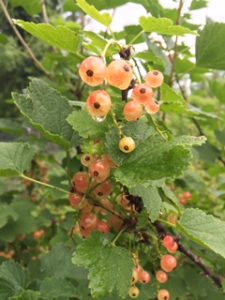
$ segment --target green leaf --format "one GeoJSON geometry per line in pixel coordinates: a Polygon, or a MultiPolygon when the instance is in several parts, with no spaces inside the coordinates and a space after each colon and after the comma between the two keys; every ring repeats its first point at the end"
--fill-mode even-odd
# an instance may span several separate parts
{"type": "Polygon", "coordinates": [[[225,258],[225,250],[224,246],[225,242],[225,223],[211,215],[208,215],[204,212],[198,209],[189,208],[185,210],[180,220],[179,226],[181,231],[185,234],[191,239],[197,243],[206,247],[225,258]]]}
{"type": "Polygon", "coordinates": [[[37,151],[37,148],[26,143],[6,142],[0,142],[0,158],[1,156],[0,165],[0,176],[13,176],[22,174],[24,171],[29,169],[30,167],[31,161],[37,151]]]}
{"type": "Polygon", "coordinates": [[[40,292],[35,291],[31,290],[27,290],[23,291],[17,295],[14,296],[9,298],[9,300],[37,300],[41,299],[40,296],[40,292]]]}
{"type": "Polygon", "coordinates": [[[67,277],[72,278],[74,277],[74,273],[75,269],[71,261],[71,257],[72,253],[67,247],[61,244],[59,244],[53,248],[48,254],[43,256],[41,260],[41,268],[44,275],[48,277],[63,278],[67,277]]]}
{"type": "Polygon", "coordinates": [[[102,24],[107,27],[111,24],[112,20],[111,16],[107,13],[99,13],[99,12],[93,5],[89,5],[85,0],[77,0],[76,2],[79,7],[87,14],[92,18],[102,24]]]}
{"type": "Polygon", "coordinates": [[[60,297],[74,298],[77,293],[76,292],[77,289],[75,285],[65,279],[61,278],[50,277],[46,277],[42,282],[40,286],[40,291],[43,296],[50,300],[51,299],[57,299],[60,297]]]}
{"type": "Polygon", "coordinates": [[[161,88],[161,94],[162,104],[161,109],[166,112],[184,112],[186,108],[185,107],[185,102],[182,96],[178,94],[170,87],[165,83],[164,83],[161,88]]]}
{"type": "Polygon", "coordinates": [[[200,145],[205,142],[205,137],[196,138],[194,137],[182,136],[169,141],[164,141],[157,134],[147,139],[142,143],[140,143],[137,149],[129,155],[128,159],[118,168],[114,172],[115,179],[129,188],[134,187],[137,185],[145,183],[151,180],[156,180],[168,177],[174,178],[182,174],[182,172],[186,169],[190,162],[192,157],[191,150],[191,146],[196,145],[200,145]]]}
{"type": "Polygon", "coordinates": [[[23,7],[26,12],[31,16],[37,14],[41,12],[41,4],[39,0],[10,0],[10,4],[13,8],[18,7],[23,7]]]}
{"type": "Polygon", "coordinates": [[[69,104],[68,99],[61,95],[58,91],[53,88],[47,83],[40,79],[32,79],[28,89],[25,94],[21,94],[13,93],[13,98],[15,103],[22,114],[29,120],[32,125],[43,133],[45,137],[54,142],[65,147],[69,147],[71,143],[75,136],[71,127],[67,122],[66,119],[71,112],[71,107],[69,104]]]}
{"type": "Polygon", "coordinates": [[[207,7],[208,3],[208,0],[193,0],[190,7],[191,10],[195,10],[207,7]]]}
{"type": "Polygon", "coordinates": [[[209,83],[210,89],[213,95],[220,101],[222,102],[220,103],[225,103],[225,83],[223,82],[218,81],[214,80],[211,80],[209,83]]]}
{"type": "Polygon", "coordinates": [[[7,223],[9,219],[12,219],[14,221],[18,220],[18,215],[14,209],[10,206],[5,204],[0,204],[0,228],[4,227],[7,223]]]}
{"type": "Polygon", "coordinates": [[[224,52],[225,46],[225,24],[221,23],[212,23],[205,25],[196,41],[196,62],[198,66],[215,69],[225,70],[225,50],[224,52]]]}
{"type": "Polygon", "coordinates": [[[188,28],[178,25],[173,25],[173,24],[172,20],[165,18],[146,17],[142,16],[140,19],[140,24],[145,32],[153,32],[164,35],[169,35],[182,36],[186,34],[191,34],[196,35],[196,33],[188,28]]]}
{"type": "Polygon", "coordinates": [[[17,120],[13,120],[6,118],[0,118],[0,132],[2,132],[18,136],[24,134],[24,131],[21,125],[22,124],[16,121],[17,120]]]}
{"type": "Polygon", "coordinates": [[[79,33],[72,30],[65,26],[60,25],[55,27],[49,24],[36,24],[32,22],[28,22],[20,20],[14,20],[14,23],[37,38],[45,42],[54,47],[65,50],[72,53],[77,53],[78,50],[80,45],[81,39],[79,33]]]}
{"type": "Polygon", "coordinates": [[[72,126],[74,130],[78,132],[81,137],[86,138],[90,137],[93,138],[99,137],[103,137],[108,128],[108,124],[106,120],[102,122],[97,122],[91,118],[89,114],[86,110],[82,110],[80,111],[75,111],[71,114],[69,116],[67,119],[68,123],[72,126]]]}
{"type": "Polygon", "coordinates": [[[141,197],[144,203],[144,205],[147,211],[152,222],[153,222],[157,220],[159,215],[162,202],[162,200],[156,187],[146,187],[139,185],[141,186],[137,186],[134,188],[130,189],[130,192],[132,195],[141,197]]]}
{"type": "Polygon", "coordinates": [[[8,262],[3,262],[1,266],[0,267],[0,288],[1,286],[1,282],[5,282],[13,293],[17,293],[18,292],[22,289],[27,287],[29,283],[29,279],[27,271],[22,268],[19,264],[12,261],[6,261],[8,262]]]}
{"type": "Polygon", "coordinates": [[[89,286],[91,290],[93,297],[102,296],[109,294],[116,290],[121,298],[123,298],[127,295],[130,285],[131,278],[133,267],[133,262],[128,250],[124,248],[120,247],[116,247],[111,245],[105,245],[102,235],[92,235],[89,239],[84,241],[78,246],[76,251],[73,256],[72,262],[75,264],[89,269],[89,273],[88,277],[90,281],[89,286]]]}

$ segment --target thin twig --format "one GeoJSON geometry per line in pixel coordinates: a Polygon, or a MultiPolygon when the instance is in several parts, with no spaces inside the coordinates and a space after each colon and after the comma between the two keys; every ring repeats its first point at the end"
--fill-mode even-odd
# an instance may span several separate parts
{"type": "Polygon", "coordinates": [[[11,18],[11,17],[7,9],[7,8],[4,3],[3,0],[0,0],[0,5],[6,18],[17,37],[26,50],[28,54],[29,54],[37,68],[39,68],[46,76],[50,77],[50,73],[46,70],[39,60],[38,60],[32,50],[26,42],[20,33],[17,29],[11,18]]]}

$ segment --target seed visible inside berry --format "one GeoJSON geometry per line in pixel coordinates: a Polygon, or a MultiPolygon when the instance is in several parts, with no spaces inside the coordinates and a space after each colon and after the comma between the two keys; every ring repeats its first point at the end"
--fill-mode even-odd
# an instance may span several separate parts
{"type": "Polygon", "coordinates": [[[94,74],[95,73],[91,70],[89,70],[85,73],[90,77],[92,77],[94,74]]]}
{"type": "Polygon", "coordinates": [[[129,291],[129,296],[132,298],[137,298],[138,297],[140,292],[138,288],[136,286],[132,286],[129,291]]]}
{"type": "Polygon", "coordinates": [[[130,137],[124,137],[120,140],[119,144],[119,148],[122,152],[127,153],[131,153],[133,150],[134,152],[135,146],[136,148],[134,140],[130,137]]]}
{"type": "Polygon", "coordinates": [[[165,289],[161,289],[163,290],[159,290],[157,298],[159,299],[157,300],[169,300],[170,299],[170,295],[168,291],[165,289]]]}

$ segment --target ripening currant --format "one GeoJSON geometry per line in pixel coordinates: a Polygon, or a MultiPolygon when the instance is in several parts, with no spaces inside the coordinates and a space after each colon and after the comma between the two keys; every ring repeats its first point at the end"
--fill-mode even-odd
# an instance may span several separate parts
{"type": "Polygon", "coordinates": [[[169,255],[166,255],[162,256],[160,264],[162,269],[166,272],[168,273],[173,271],[176,267],[177,265],[177,261],[175,257],[171,255],[167,254],[169,255]]]}
{"type": "Polygon", "coordinates": [[[132,286],[129,291],[129,296],[132,298],[137,298],[138,297],[140,293],[139,289],[135,286],[132,286]]]}
{"type": "Polygon", "coordinates": [[[81,193],[85,193],[88,190],[90,178],[89,174],[86,172],[77,172],[74,176],[72,180],[73,186],[74,186],[76,191],[81,193]]]}
{"type": "Polygon", "coordinates": [[[142,284],[147,284],[151,281],[151,277],[149,273],[142,269],[138,272],[138,281],[142,284]]]}
{"type": "Polygon", "coordinates": [[[165,271],[160,270],[156,272],[156,279],[158,282],[162,284],[162,283],[166,283],[168,279],[168,277],[167,273],[163,272],[165,271]]]}
{"type": "Polygon", "coordinates": [[[81,63],[79,70],[79,74],[81,78],[87,85],[92,86],[97,86],[103,83],[106,75],[106,66],[103,59],[100,57],[96,57],[92,56],[87,58],[81,63]]]}
{"type": "Polygon", "coordinates": [[[44,236],[45,232],[43,229],[41,229],[36,231],[33,233],[33,237],[37,242],[39,240],[44,236]]]}
{"type": "Polygon", "coordinates": [[[145,80],[146,84],[150,86],[152,88],[157,88],[161,86],[163,84],[164,78],[163,74],[159,71],[158,70],[155,70],[151,71],[146,75],[145,80]]]}
{"type": "Polygon", "coordinates": [[[105,118],[109,112],[111,108],[112,104],[110,96],[106,91],[102,90],[98,90],[93,92],[92,92],[88,98],[86,104],[88,111],[93,118],[99,117],[100,118],[105,118]]]}
{"type": "Polygon", "coordinates": [[[88,154],[82,154],[80,158],[81,164],[84,166],[88,167],[95,159],[96,158],[92,155],[88,154]]]}
{"type": "Polygon", "coordinates": [[[69,201],[71,206],[72,207],[76,209],[79,205],[82,199],[82,196],[80,194],[76,193],[70,193],[69,197],[69,201]]]}
{"type": "Polygon", "coordinates": [[[134,141],[133,138],[129,137],[124,137],[120,140],[119,144],[119,148],[122,152],[126,153],[130,153],[133,152],[136,146],[134,141]]]}
{"type": "Polygon", "coordinates": [[[122,60],[116,60],[111,62],[108,66],[106,72],[106,78],[109,84],[121,90],[126,90],[129,86],[132,80],[133,76],[133,71],[131,66],[127,61],[120,59],[122,60]]]}
{"type": "Polygon", "coordinates": [[[142,105],[135,101],[130,101],[125,104],[123,112],[125,119],[129,122],[134,122],[140,119],[143,114],[143,112],[142,105]]]}
{"type": "Polygon", "coordinates": [[[159,299],[157,300],[169,300],[170,299],[170,295],[168,291],[169,290],[163,289],[161,290],[159,290],[157,298],[159,299]]]}
{"type": "Polygon", "coordinates": [[[97,216],[93,213],[84,213],[81,218],[80,220],[80,224],[81,228],[85,230],[85,229],[89,229],[93,230],[96,229],[98,222],[97,216]]]}
{"type": "Polygon", "coordinates": [[[97,231],[101,232],[99,233],[108,234],[110,232],[110,228],[108,224],[107,223],[102,221],[98,221],[97,226],[97,231]]]}
{"type": "Polygon", "coordinates": [[[104,181],[109,177],[110,173],[110,167],[108,163],[103,160],[99,160],[101,159],[94,161],[89,167],[89,172],[92,178],[93,178],[99,183],[104,181]]]}
{"type": "Polygon", "coordinates": [[[96,187],[94,190],[95,195],[99,197],[105,197],[109,196],[112,192],[113,191],[113,187],[111,183],[108,181],[106,181],[96,187]]]}
{"type": "Polygon", "coordinates": [[[152,101],[154,94],[152,88],[150,87],[146,84],[139,84],[133,89],[132,94],[132,98],[135,102],[136,101],[141,104],[145,104],[151,101],[152,101]]]}
{"type": "Polygon", "coordinates": [[[177,249],[178,249],[178,245],[177,243],[172,236],[168,235],[166,235],[163,240],[163,246],[171,253],[176,253],[177,249]]]}
{"type": "Polygon", "coordinates": [[[132,273],[132,280],[131,281],[132,285],[133,285],[138,282],[138,273],[136,269],[134,269],[132,273]]]}
{"type": "Polygon", "coordinates": [[[160,109],[160,104],[159,104],[154,101],[149,101],[151,102],[146,103],[144,106],[147,113],[151,115],[158,113],[160,109]]]}

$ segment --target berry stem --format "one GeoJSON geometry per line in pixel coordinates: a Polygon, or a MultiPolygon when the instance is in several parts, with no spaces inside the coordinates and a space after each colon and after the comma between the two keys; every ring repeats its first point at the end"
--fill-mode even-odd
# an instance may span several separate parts
{"type": "Polygon", "coordinates": [[[113,122],[115,125],[115,126],[118,130],[119,136],[120,138],[124,136],[124,134],[123,134],[121,125],[119,124],[116,118],[116,115],[114,111],[112,110],[111,109],[111,114],[113,122]]]}
{"type": "Polygon", "coordinates": [[[148,121],[150,121],[150,122],[153,126],[155,129],[164,140],[167,141],[167,137],[164,135],[163,131],[161,131],[155,121],[152,116],[148,114],[147,117],[148,121]]]}
{"type": "Polygon", "coordinates": [[[117,234],[114,238],[111,243],[112,246],[116,246],[115,242],[116,244],[116,242],[122,234],[126,229],[126,226],[122,228],[117,234]]]}
{"type": "Polygon", "coordinates": [[[61,188],[54,186],[53,185],[42,182],[27,176],[23,174],[21,174],[20,177],[26,180],[28,180],[35,183],[46,187],[52,189],[56,190],[60,192],[65,193],[69,195],[70,193],[70,192],[61,188]]]}
{"type": "Polygon", "coordinates": [[[108,41],[104,49],[103,50],[102,55],[101,53],[102,58],[105,58],[108,50],[111,45],[115,44],[116,45],[121,49],[122,49],[121,45],[116,41],[111,39],[111,40],[108,41]]]}
{"type": "Polygon", "coordinates": [[[140,31],[129,43],[130,45],[134,44],[135,41],[141,36],[142,36],[143,33],[144,35],[144,30],[140,31]]]}

